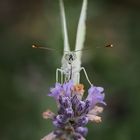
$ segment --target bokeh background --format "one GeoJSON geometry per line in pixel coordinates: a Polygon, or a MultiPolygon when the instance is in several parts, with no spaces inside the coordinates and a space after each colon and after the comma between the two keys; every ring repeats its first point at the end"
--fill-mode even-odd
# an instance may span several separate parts
{"type": "MultiPolygon", "coordinates": [[[[55,69],[61,66],[61,57],[63,53],[63,40],[61,30],[61,25],[58,0],[0,0],[0,140],[38,140],[53,130],[53,126],[49,120],[43,120],[42,116],[42,112],[49,108],[55,111],[56,109],[55,103],[51,98],[47,96],[50,87],[54,86],[55,80],[55,69]],[[31,46],[34,43],[41,46],[45,46],[56,49],[58,51],[47,51],[36,49],[32,49],[31,46]]],[[[88,125],[89,133],[86,140],[135,140],[139,139],[140,125],[140,84],[139,80],[140,76],[140,42],[139,38],[140,34],[140,1],[136,0],[89,0],[87,15],[87,30],[85,48],[90,49],[87,51],[83,51],[82,64],[86,69],[91,80],[93,80],[95,85],[102,86],[105,88],[107,106],[102,115],[104,121],[100,124],[93,124],[91,123],[88,125]],[[105,48],[104,46],[110,43],[114,43],[114,48],[105,48]]],[[[82,0],[64,0],[67,18],[70,42],[72,48],[74,48],[76,30],[82,2],[82,0]]],[[[89,86],[83,76],[82,80],[87,89],[89,86]]]]}

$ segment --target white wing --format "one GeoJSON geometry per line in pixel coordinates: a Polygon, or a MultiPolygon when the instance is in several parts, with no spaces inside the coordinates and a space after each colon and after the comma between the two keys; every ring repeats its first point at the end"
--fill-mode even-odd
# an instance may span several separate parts
{"type": "MultiPolygon", "coordinates": [[[[87,0],[83,0],[83,3],[80,16],[77,30],[76,41],[75,51],[78,50],[82,50],[84,46],[85,37],[86,29],[86,25],[85,20],[86,22],[86,16],[87,4],[87,0]]],[[[78,51],[77,53],[76,51],[77,57],[80,61],[81,58],[81,55],[82,51],[78,51]]]]}
{"type": "Polygon", "coordinates": [[[64,38],[64,51],[70,51],[68,38],[67,27],[66,23],[65,12],[64,7],[63,0],[59,0],[60,4],[61,20],[62,20],[63,36],[64,38]]]}

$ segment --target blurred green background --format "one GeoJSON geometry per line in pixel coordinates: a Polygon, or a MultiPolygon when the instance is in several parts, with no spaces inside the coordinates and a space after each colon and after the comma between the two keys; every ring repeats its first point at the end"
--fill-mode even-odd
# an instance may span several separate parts
{"type": "MultiPolygon", "coordinates": [[[[55,69],[60,67],[63,48],[63,40],[62,38],[58,0],[0,0],[0,140],[38,140],[53,130],[53,126],[49,120],[43,120],[42,116],[42,112],[49,108],[55,111],[56,109],[55,103],[51,98],[46,96],[50,87],[54,85],[55,81],[55,69]],[[35,44],[42,46],[58,49],[58,51],[47,51],[36,49],[32,49],[30,45],[35,44]]],[[[139,139],[140,125],[140,84],[139,80],[140,76],[140,45],[139,41],[140,31],[140,1],[136,0],[89,0],[87,15],[87,30],[85,48],[89,48],[89,51],[83,51],[82,64],[86,69],[91,80],[93,80],[95,85],[102,86],[105,88],[107,106],[102,114],[103,118],[103,122],[100,124],[94,124],[90,123],[88,126],[89,132],[87,140],[135,140],[139,139]],[[115,48],[105,48],[104,46],[110,43],[114,43],[115,48]]],[[[82,0],[64,0],[67,18],[70,42],[73,49],[74,47],[76,30],[82,2],[82,0]]]]}

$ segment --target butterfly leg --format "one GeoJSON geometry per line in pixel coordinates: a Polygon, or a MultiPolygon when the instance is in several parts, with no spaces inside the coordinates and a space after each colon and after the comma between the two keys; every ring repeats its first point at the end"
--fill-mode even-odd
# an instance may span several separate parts
{"type": "Polygon", "coordinates": [[[78,85],[80,81],[80,74],[81,73],[77,72],[77,81],[78,85]]]}
{"type": "Polygon", "coordinates": [[[64,81],[63,80],[63,74],[64,76],[63,71],[64,70],[59,71],[61,72],[61,85],[64,81]]]}
{"type": "Polygon", "coordinates": [[[56,81],[58,84],[58,74],[60,70],[60,69],[57,68],[56,71],[56,81]]]}
{"type": "Polygon", "coordinates": [[[59,71],[61,75],[61,79],[60,80],[62,84],[63,80],[63,70],[58,68],[56,70],[56,82],[59,82],[59,71]]]}
{"type": "Polygon", "coordinates": [[[90,81],[86,71],[84,67],[81,67],[80,71],[83,70],[85,75],[88,82],[91,86],[93,85],[90,81]]]}

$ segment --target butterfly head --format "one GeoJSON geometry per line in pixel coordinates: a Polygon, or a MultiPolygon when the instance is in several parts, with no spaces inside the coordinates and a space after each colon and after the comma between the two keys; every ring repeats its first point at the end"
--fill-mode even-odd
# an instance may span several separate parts
{"type": "Polygon", "coordinates": [[[65,53],[64,57],[66,61],[70,64],[74,63],[72,62],[75,61],[77,57],[76,58],[76,53],[72,51],[72,52],[65,53]]]}

